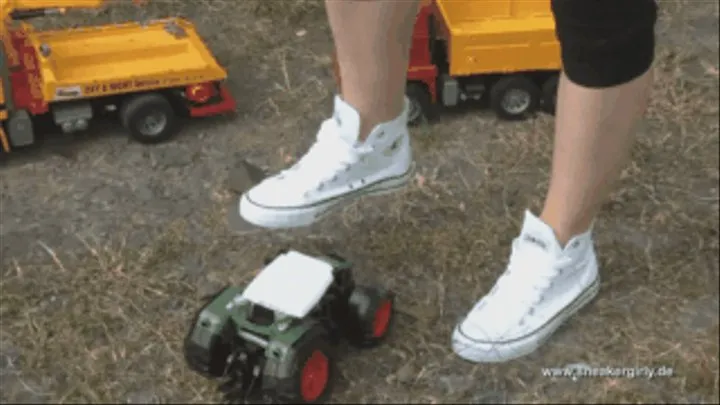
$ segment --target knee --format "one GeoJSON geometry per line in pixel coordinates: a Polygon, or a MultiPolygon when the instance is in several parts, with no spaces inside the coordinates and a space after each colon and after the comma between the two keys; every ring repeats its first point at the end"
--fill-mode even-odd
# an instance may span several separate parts
{"type": "Polygon", "coordinates": [[[657,6],[655,0],[551,0],[552,9],[556,22],[556,33],[561,46],[562,59],[564,72],[571,81],[584,87],[603,88],[615,86],[631,81],[648,71],[654,59],[655,49],[655,37],[654,30],[657,17],[657,6]]]}

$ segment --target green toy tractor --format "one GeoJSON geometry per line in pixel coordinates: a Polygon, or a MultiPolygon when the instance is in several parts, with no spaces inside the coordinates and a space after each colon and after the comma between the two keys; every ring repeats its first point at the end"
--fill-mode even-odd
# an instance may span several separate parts
{"type": "Polygon", "coordinates": [[[223,378],[227,380],[220,388],[229,400],[259,392],[278,400],[296,403],[323,403],[329,399],[336,371],[331,347],[342,338],[359,347],[372,347],[381,343],[388,333],[393,315],[393,294],[383,289],[356,285],[352,276],[350,263],[336,255],[313,257],[294,251],[284,250],[266,261],[266,265],[245,289],[228,287],[218,293],[196,314],[192,327],[185,340],[185,358],[191,369],[209,378],[223,378]]]}

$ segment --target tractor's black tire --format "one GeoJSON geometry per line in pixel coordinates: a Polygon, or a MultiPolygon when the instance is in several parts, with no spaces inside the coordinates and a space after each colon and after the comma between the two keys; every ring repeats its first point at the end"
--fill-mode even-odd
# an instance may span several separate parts
{"type": "Polygon", "coordinates": [[[335,385],[337,372],[334,353],[323,327],[317,326],[305,334],[294,347],[296,355],[291,361],[290,367],[292,371],[290,375],[275,382],[273,392],[269,393],[282,403],[294,403],[318,404],[325,403],[330,397],[335,385]],[[317,361],[315,355],[325,359],[327,368],[324,386],[321,393],[316,397],[308,397],[303,389],[306,368],[313,360],[317,361]]]}
{"type": "Polygon", "coordinates": [[[365,286],[356,286],[348,300],[347,333],[347,338],[349,342],[358,347],[369,348],[377,346],[383,342],[389,334],[394,320],[394,295],[384,289],[365,286]]]}
{"type": "Polygon", "coordinates": [[[491,107],[499,118],[510,121],[514,121],[526,119],[534,113],[538,108],[540,104],[542,96],[540,88],[529,78],[523,75],[512,75],[498,79],[492,86],[490,90],[490,101],[491,107]],[[519,97],[523,101],[518,101],[519,97]]]}
{"type": "Polygon", "coordinates": [[[175,135],[178,129],[178,118],[171,104],[167,98],[161,94],[157,93],[149,93],[129,97],[122,106],[120,112],[120,121],[124,128],[128,131],[130,136],[137,141],[144,144],[155,144],[167,141],[175,135]]]}
{"type": "Polygon", "coordinates": [[[437,115],[437,111],[432,101],[429,93],[425,85],[414,82],[409,82],[406,87],[406,95],[410,103],[410,108],[408,114],[408,126],[415,126],[429,122],[435,119],[437,115]]]}
{"type": "Polygon", "coordinates": [[[559,80],[559,75],[558,74],[550,76],[543,84],[542,87],[542,110],[549,114],[555,114],[557,101],[557,95],[559,80]]]}

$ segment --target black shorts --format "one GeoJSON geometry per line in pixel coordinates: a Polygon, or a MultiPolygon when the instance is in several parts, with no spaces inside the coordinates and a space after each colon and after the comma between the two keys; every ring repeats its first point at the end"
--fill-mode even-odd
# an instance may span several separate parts
{"type": "Polygon", "coordinates": [[[600,88],[615,86],[631,81],[649,70],[654,59],[655,37],[654,29],[657,18],[657,5],[655,0],[551,0],[552,9],[556,22],[556,33],[561,46],[562,59],[564,72],[571,81],[585,87],[600,88]]]}

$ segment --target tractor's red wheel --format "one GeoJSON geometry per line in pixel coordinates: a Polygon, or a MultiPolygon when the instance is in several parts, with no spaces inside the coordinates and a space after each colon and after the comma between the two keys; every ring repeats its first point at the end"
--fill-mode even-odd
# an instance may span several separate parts
{"type": "Polygon", "coordinates": [[[393,307],[393,303],[391,299],[384,299],[380,304],[375,313],[375,317],[373,323],[373,338],[382,338],[387,333],[390,323],[392,317],[393,307]]]}
{"type": "Polygon", "coordinates": [[[303,366],[300,377],[300,391],[303,402],[312,403],[321,397],[326,390],[330,376],[330,361],[327,355],[321,350],[315,350],[309,357],[303,366]]]}
{"type": "Polygon", "coordinates": [[[361,286],[357,286],[352,293],[348,303],[350,313],[348,317],[348,339],[353,343],[361,347],[372,347],[381,343],[388,335],[392,324],[394,312],[394,302],[392,294],[383,289],[361,286]]]}
{"type": "MultiPolygon", "coordinates": [[[[303,335],[280,361],[275,363],[264,371],[263,385],[272,380],[268,386],[281,403],[295,403],[316,404],[325,403],[331,395],[335,383],[336,373],[333,351],[324,328],[316,326],[307,331],[303,335]]],[[[265,364],[266,369],[271,362],[265,364]]]]}

